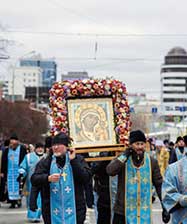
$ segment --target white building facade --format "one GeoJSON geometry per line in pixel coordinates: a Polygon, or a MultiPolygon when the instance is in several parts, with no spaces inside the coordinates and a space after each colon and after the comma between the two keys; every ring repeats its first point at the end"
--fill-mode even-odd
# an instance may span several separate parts
{"type": "Polygon", "coordinates": [[[19,100],[23,100],[25,97],[25,87],[37,87],[41,86],[42,82],[42,69],[38,67],[17,67],[15,68],[11,68],[10,70],[10,74],[8,82],[8,95],[13,97],[15,101],[15,99],[19,100]]]}
{"type": "Polygon", "coordinates": [[[169,51],[165,58],[165,63],[162,65],[161,70],[161,103],[163,116],[169,121],[169,120],[174,121],[177,116],[179,118],[183,118],[187,116],[187,53],[183,48],[179,47],[175,47],[169,51]]]}

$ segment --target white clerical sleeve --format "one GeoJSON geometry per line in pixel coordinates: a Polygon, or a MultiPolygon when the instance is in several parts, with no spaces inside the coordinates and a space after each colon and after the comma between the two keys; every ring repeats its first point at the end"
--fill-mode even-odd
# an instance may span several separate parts
{"type": "Polygon", "coordinates": [[[166,208],[169,213],[173,207],[174,208],[180,201],[180,199],[184,196],[178,192],[178,187],[179,182],[177,172],[177,167],[175,164],[171,164],[173,165],[168,166],[167,171],[166,169],[164,180],[162,186],[162,201],[165,208],[166,208]]]}
{"type": "Polygon", "coordinates": [[[21,174],[25,177],[26,176],[28,172],[28,168],[27,155],[25,155],[25,156],[19,167],[19,171],[18,169],[19,174],[21,174]]]}

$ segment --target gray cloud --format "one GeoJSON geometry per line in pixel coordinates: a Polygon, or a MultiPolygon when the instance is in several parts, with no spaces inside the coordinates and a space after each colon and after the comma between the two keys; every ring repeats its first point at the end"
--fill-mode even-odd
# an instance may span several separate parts
{"type": "Polygon", "coordinates": [[[175,46],[181,46],[187,49],[187,37],[179,34],[187,34],[184,25],[187,19],[186,8],[187,5],[186,0],[176,1],[178,0],[159,0],[155,1],[145,0],[140,1],[134,0],[128,0],[124,1],[120,0],[111,1],[101,0],[81,0],[77,1],[69,0],[35,0],[31,1],[19,0],[8,0],[4,1],[0,0],[1,5],[0,12],[0,22],[4,24],[8,25],[9,29],[15,30],[42,31],[82,33],[135,34],[178,34],[178,36],[132,36],[126,37],[114,36],[110,37],[80,36],[46,35],[15,33],[8,33],[9,37],[24,45],[18,49],[10,52],[11,56],[18,57],[28,51],[35,50],[43,55],[43,57],[56,57],[60,71],[64,73],[71,70],[86,70],[91,75],[99,77],[110,75],[125,82],[129,91],[148,91],[151,89],[156,92],[160,90],[160,67],[163,62],[164,57],[171,48],[175,46]],[[94,49],[96,41],[98,43],[97,60],[87,60],[95,57],[94,49]]]}

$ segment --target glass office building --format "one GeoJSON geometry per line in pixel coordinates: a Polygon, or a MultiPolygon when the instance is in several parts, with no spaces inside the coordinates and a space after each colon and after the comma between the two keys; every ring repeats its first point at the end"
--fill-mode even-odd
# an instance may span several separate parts
{"type": "Polygon", "coordinates": [[[34,58],[30,58],[32,59],[21,59],[20,62],[20,66],[24,66],[39,67],[42,69],[42,86],[51,87],[54,82],[56,81],[57,71],[57,66],[55,61],[46,59],[34,58]]]}

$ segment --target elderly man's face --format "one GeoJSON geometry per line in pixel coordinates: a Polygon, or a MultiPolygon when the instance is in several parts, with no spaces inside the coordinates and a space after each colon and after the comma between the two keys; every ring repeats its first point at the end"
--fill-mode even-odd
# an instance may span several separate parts
{"type": "Polygon", "coordinates": [[[132,149],[139,155],[143,154],[145,150],[145,146],[146,146],[145,142],[139,141],[137,142],[135,142],[131,144],[132,149]]]}
{"type": "Polygon", "coordinates": [[[56,144],[52,146],[52,149],[54,156],[58,157],[66,154],[67,150],[67,147],[65,145],[61,144],[56,144]]]}

